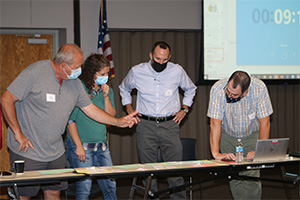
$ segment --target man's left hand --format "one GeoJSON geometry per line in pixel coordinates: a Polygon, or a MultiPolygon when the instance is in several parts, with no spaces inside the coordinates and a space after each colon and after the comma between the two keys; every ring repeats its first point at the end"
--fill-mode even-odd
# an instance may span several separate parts
{"type": "Polygon", "coordinates": [[[255,152],[256,151],[250,151],[249,153],[248,151],[248,155],[247,153],[246,159],[253,159],[255,152]]]}
{"type": "Polygon", "coordinates": [[[176,123],[180,124],[180,123],[186,115],[186,113],[182,110],[181,110],[178,112],[173,114],[172,116],[174,116],[173,121],[176,123]]]}

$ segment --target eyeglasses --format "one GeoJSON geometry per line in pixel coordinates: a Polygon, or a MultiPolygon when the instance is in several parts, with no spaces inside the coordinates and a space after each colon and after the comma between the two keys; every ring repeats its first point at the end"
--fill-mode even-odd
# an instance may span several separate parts
{"type": "Polygon", "coordinates": [[[227,95],[235,98],[239,97],[241,94],[236,94],[232,93],[228,90],[227,85],[223,88],[223,89],[227,95]]]}

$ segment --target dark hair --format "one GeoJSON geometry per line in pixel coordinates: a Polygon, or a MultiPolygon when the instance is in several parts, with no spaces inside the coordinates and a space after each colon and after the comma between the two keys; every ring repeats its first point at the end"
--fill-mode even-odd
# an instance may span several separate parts
{"type": "Polygon", "coordinates": [[[242,94],[248,89],[251,81],[251,79],[247,72],[241,71],[235,71],[230,77],[228,81],[228,82],[232,80],[233,80],[233,83],[232,87],[235,88],[239,85],[240,85],[242,90],[242,94]]]}
{"type": "Polygon", "coordinates": [[[164,41],[159,41],[155,42],[152,48],[152,52],[151,50],[152,54],[153,54],[156,47],[158,46],[163,49],[169,49],[169,55],[171,53],[171,49],[169,45],[164,41]]]}
{"type": "Polygon", "coordinates": [[[61,64],[61,63],[65,62],[70,65],[73,63],[76,53],[78,53],[82,54],[82,50],[75,44],[67,44],[61,47],[60,48],[53,59],[53,62],[57,64],[61,64]]]}
{"type": "Polygon", "coordinates": [[[94,83],[94,77],[96,73],[97,72],[106,67],[108,67],[110,66],[110,62],[109,61],[104,55],[92,53],[86,59],[82,67],[82,73],[79,78],[80,78],[88,89],[90,94],[90,91],[91,93],[94,83]]]}

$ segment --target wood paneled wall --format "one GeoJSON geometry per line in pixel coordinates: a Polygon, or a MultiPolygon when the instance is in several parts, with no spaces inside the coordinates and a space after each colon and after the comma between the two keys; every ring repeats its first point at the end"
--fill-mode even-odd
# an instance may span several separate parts
{"type": "MultiPolygon", "coordinates": [[[[115,101],[117,112],[117,116],[122,116],[126,114],[124,109],[121,103],[118,86],[126,75],[132,66],[141,62],[145,62],[149,61],[149,53],[154,42],[160,40],[165,40],[170,44],[172,52],[172,62],[178,63],[183,66],[192,80],[196,83],[200,66],[201,36],[201,32],[141,32],[111,31],[110,34],[116,77],[112,82],[115,96],[115,101]]],[[[267,85],[270,95],[274,110],[274,113],[271,117],[271,128],[270,137],[274,138],[279,137],[291,137],[289,151],[300,151],[299,141],[300,142],[299,134],[300,132],[300,119],[299,115],[300,111],[299,103],[300,85],[267,85]]],[[[209,143],[209,120],[206,116],[209,98],[209,93],[211,86],[202,85],[197,87],[197,93],[191,110],[181,125],[181,137],[189,137],[196,138],[198,142],[198,159],[204,159],[211,158],[209,143]]],[[[125,129],[110,127],[110,148],[114,164],[138,163],[136,147],[135,129],[125,129]]],[[[133,100],[135,103],[135,95],[133,100]]]]}
{"type": "MultiPolygon", "coordinates": [[[[32,63],[39,60],[52,58],[53,46],[53,35],[42,35],[39,39],[47,39],[47,44],[28,44],[28,38],[31,37],[27,34],[0,34],[0,84],[0,97],[9,85],[18,75],[23,69],[32,63]]],[[[9,170],[10,168],[9,152],[6,143],[7,129],[7,125],[4,120],[2,114],[2,126],[3,146],[0,152],[0,170],[9,170]]],[[[0,199],[4,199],[7,198],[6,192],[3,187],[0,191],[0,199]]]]}
{"type": "MultiPolygon", "coordinates": [[[[31,35],[25,34],[0,34],[0,81],[0,97],[9,85],[19,74],[22,70],[32,63],[44,59],[51,59],[53,56],[53,35],[41,35],[40,39],[46,39],[48,43],[44,44],[28,44],[28,39],[33,37],[31,35]]],[[[1,158],[0,166],[0,170],[8,170],[10,169],[8,149],[6,143],[7,125],[2,117],[3,148],[0,151],[0,160],[1,158]]]]}

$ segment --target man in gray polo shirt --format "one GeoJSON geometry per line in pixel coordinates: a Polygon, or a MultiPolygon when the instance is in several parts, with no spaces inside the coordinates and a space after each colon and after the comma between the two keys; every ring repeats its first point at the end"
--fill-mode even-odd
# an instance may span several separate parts
{"type": "MultiPolygon", "coordinates": [[[[4,93],[1,98],[1,103],[4,115],[9,126],[7,137],[7,144],[10,150],[11,166],[14,160],[20,159],[25,160],[25,170],[37,170],[63,168],[65,167],[65,158],[64,154],[65,150],[62,138],[65,129],[70,115],[75,106],[80,107],[87,116],[101,123],[109,124],[121,127],[131,127],[138,121],[133,117],[136,113],[118,119],[111,116],[93,104],[87,95],[79,79],[77,79],[81,72],[81,66],[83,62],[83,55],[81,49],[77,46],[73,44],[67,44],[60,48],[53,60],[45,60],[39,61],[30,65],[20,73],[18,77],[12,82],[4,93]]],[[[66,189],[67,184],[63,182],[59,185],[45,185],[41,186],[44,192],[45,199],[59,199],[60,191],[66,189]]],[[[19,187],[19,193],[22,199],[29,199],[33,196],[36,196],[40,188],[39,186],[31,186],[29,187],[19,187]]]]}

